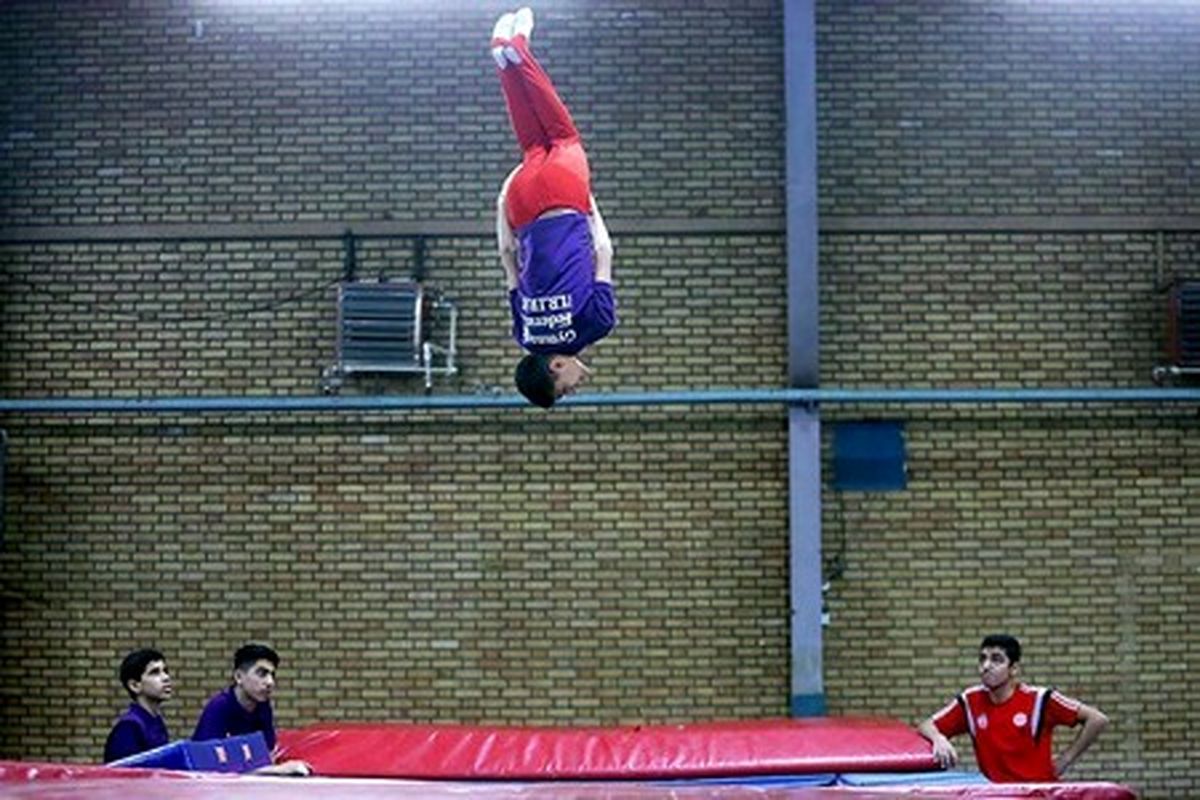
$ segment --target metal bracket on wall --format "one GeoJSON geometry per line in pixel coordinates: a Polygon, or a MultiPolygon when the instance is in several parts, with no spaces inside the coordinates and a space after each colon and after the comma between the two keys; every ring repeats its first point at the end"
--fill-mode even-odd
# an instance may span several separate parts
{"type": "Polygon", "coordinates": [[[350,282],[357,280],[357,262],[356,239],[352,230],[348,227],[342,236],[343,246],[343,281],[350,282]]]}
{"type": "Polygon", "coordinates": [[[413,240],[413,263],[412,278],[415,283],[424,283],[426,275],[427,243],[425,236],[416,236],[413,240]]]}
{"type": "MultiPolygon", "coordinates": [[[[341,238],[343,246],[343,282],[351,283],[358,281],[358,259],[357,246],[360,239],[351,228],[346,228],[341,238]]],[[[415,234],[401,237],[411,239],[412,247],[412,281],[423,284],[427,271],[428,244],[426,235],[415,234]]],[[[386,280],[386,276],[381,269],[379,281],[386,280]]]]}

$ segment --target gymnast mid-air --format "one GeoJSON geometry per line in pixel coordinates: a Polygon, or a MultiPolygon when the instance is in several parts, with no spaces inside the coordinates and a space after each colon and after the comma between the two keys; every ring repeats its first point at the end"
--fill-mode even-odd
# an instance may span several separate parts
{"type": "Polygon", "coordinates": [[[616,302],[612,285],[613,246],[591,190],[588,160],[578,130],[548,76],[529,50],[534,16],[528,7],[499,17],[490,41],[510,119],[522,152],[522,162],[506,177],[497,199],[497,238],[511,305],[514,338],[527,353],[518,363],[514,378],[519,391],[532,403],[547,408],[585,383],[592,371],[579,357],[582,350],[609,334],[616,324],[616,302]]]}

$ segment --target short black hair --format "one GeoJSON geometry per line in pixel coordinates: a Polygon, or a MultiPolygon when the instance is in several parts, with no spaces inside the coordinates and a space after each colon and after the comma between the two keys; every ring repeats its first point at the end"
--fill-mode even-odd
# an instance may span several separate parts
{"type": "Polygon", "coordinates": [[[985,636],[980,646],[980,650],[988,648],[996,648],[1003,649],[1010,663],[1014,664],[1019,662],[1021,658],[1021,646],[1018,640],[1014,636],[1003,634],[994,634],[985,636]]]}
{"type": "Polygon", "coordinates": [[[554,379],[550,369],[550,356],[543,354],[527,354],[518,362],[514,376],[515,383],[519,391],[532,403],[542,408],[548,409],[554,405],[556,398],[554,379]]]}
{"type": "Polygon", "coordinates": [[[233,660],[234,670],[247,670],[260,660],[268,660],[274,667],[278,668],[280,661],[278,654],[271,648],[265,645],[251,643],[241,647],[235,652],[233,660]]]}
{"type": "Polygon", "coordinates": [[[122,661],[118,673],[121,685],[132,698],[136,700],[136,695],[129,687],[129,682],[141,680],[148,666],[155,661],[165,661],[163,654],[155,649],[143,648],[128,653],[122,661]]]}

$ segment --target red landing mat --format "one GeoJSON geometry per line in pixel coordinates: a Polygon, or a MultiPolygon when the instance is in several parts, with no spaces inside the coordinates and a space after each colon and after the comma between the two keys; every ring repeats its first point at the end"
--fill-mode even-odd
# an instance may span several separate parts
{"type": "Polygon", "coordinates": [[[306,760],[322,776],[476,780],[624,780],[752,775],[934,770],[936,766],[928,742],[903,723],[886,719],[848,717],[788,719],[629,727],[506,727],[386,724],[329,724],[279,732],[284,758],[306,760]]]}
{"type": "Polygon", "coordinates": [[[8,800],[131,800],[357,800],[585,800],[956,800],[1011,800],[1015,798],[1037,798],[1041,800],[1135,800],[1131,791],[1112,784],[1066,784],[1023,786],[897,787],[892,791],[877,789],[757,787],[752,785],[672,784],[668,786],[639,783],[543,783],[517,784],[309,778],[277,778],[192,774],[180,780],[147,774],[148,778],[136,778],[101,768],[91,769],[92,776],[25,781],[13,780],[12,762],[0,762],[0,768],[9,767],[8,779],[0,783],[0,796],[8,800]],[[96,777],[102,772],[109,772],[113,777],[96,777]]]}

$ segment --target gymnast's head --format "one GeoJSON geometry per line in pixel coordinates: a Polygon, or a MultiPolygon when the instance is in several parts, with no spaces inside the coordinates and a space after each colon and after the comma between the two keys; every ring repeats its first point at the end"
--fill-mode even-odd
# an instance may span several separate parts
{"type": "Polygon", "coordinates": [[[572,355],[558,354],[528,354],[521,359],[516,368],[514,378],[518,390],[533,404],[548,409],[561,397],[572,394],[591,377],[591,369],[578,358],[572,355]]]}

